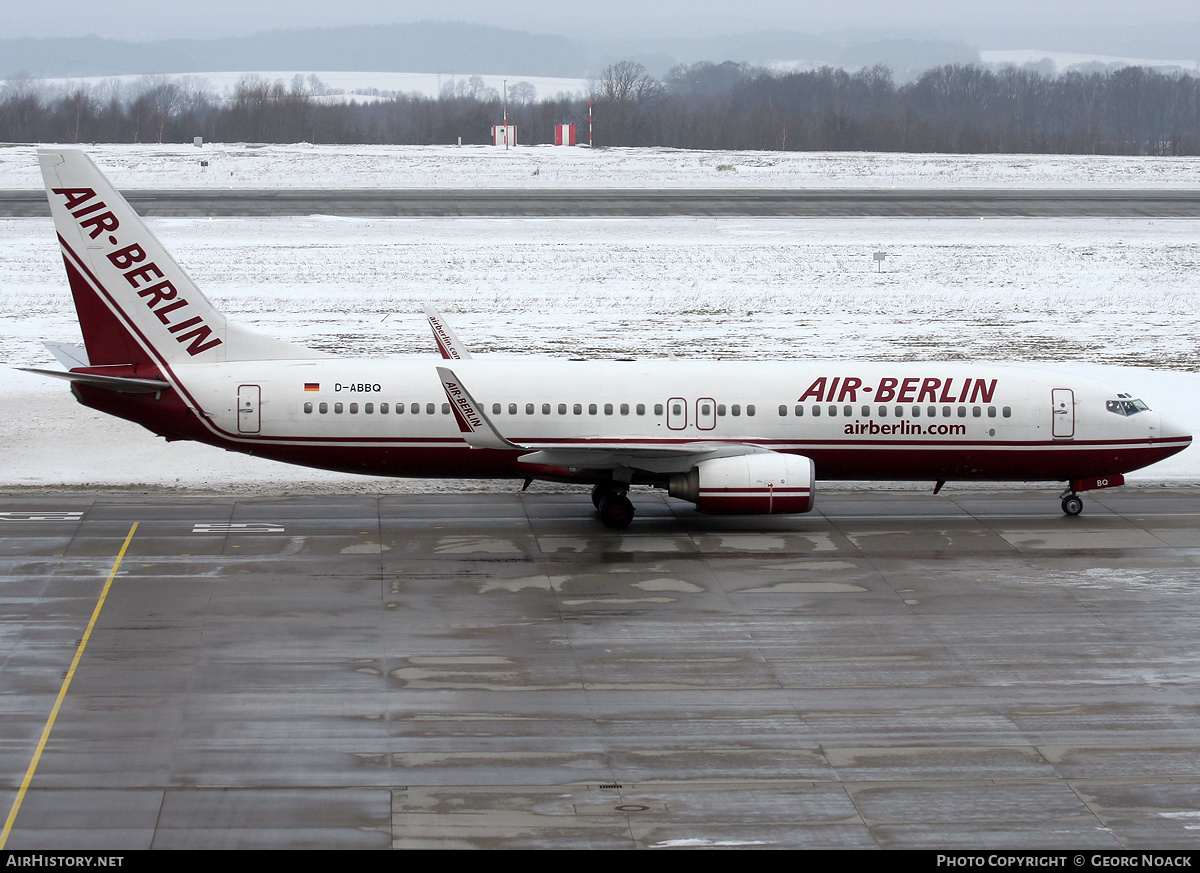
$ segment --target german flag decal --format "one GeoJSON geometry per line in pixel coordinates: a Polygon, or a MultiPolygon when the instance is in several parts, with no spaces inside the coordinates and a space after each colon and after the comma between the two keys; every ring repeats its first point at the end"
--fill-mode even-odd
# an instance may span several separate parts
{"type": "Polygon", "coordinates": [[[320,387],[319,383],[315,382],[306,382],[304,386],[304,391],[319,391],[320,387]]]}

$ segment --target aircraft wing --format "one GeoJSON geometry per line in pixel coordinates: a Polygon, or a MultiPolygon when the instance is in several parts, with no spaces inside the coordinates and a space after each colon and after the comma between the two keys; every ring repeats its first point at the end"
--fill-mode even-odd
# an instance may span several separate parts
{"type": "Polygon", "coordinates": [[[451,369],[438,366],[438,374],[464,439],[471,447],[510,450],[526,453],[519,458],[520,463],[588,469],[608,469],[629,468],[664,474],[688,471],[700,461],[715,458],[765,453],[771,450],[748,444],[733,444],[708,441],[692,441],[675,444],[647,443],[633,441],[549,443],[522,445],[513,442],[503,436],[451,369]]]}
{"type": "Polygon", "coordinates": [[[686,473],[702,460],[751,454],[770,453],[769,449],[747,444],[734,444],[697,441],[665,446],[661,444],[632,442],[607,444],[601,443],[549,445],[539,445],[517,460],[522,463],[585,469],[609,469],[628,468],[662,474],[686,473]]]}

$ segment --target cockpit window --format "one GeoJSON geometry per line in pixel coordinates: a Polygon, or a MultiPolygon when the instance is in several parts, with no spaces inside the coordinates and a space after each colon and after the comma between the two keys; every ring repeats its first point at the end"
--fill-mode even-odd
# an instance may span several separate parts
{"type": "Polygon", "coordinates": [[[1148,411],[1149,407],[1144,402],[1139,399],[1133,399],[1126,395],[1121,395],[1118,399],[1106,401],[1106,406],[1107,410],[1112,413],[1126,416],[1131,416],[1143,411],[1148,411]]]}

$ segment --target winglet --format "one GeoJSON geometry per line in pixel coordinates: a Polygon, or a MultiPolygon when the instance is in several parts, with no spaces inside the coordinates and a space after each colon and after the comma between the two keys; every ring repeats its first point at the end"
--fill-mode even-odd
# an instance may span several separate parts
{"type": "Polygon", "coordinates": [[[526,447],[515,444],[502,436],[454,373],[448,368],[438,366],[437,371],[464,440],[473,448],[484,448],[529,451],[526,447]]]}
{"type": "Polygon", "coordinates": [[[428,306],[423,308],[429,322],[436,343],[442,358],[451,360],[471,359],[471,355],[454,332],[437,311],[428,306]]]}

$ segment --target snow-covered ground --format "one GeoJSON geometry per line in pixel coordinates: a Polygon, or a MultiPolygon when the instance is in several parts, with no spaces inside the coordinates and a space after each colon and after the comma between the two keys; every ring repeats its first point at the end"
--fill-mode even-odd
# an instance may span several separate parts
{"type": "MultiPolygon", "coordinates": [[[[902,360],[963,359],[1044,363],[1106,380],[1200,432],[1199,222],[1191,220],[1013,219],[357,219],[311,216],[296,218],[158,219],[149,223],[206,292],[235,318],[266,333],[347,355],[423,355],[436,360],[421,305],[441,307],[466,342],[481,353],[513,355],[902,360]],[[876,250],[888,253],[880,273],[871,257],[876,250]]],[[[138,427],[103,416],[74,403],[63,383],[0,367],[0,487],[205,488],[220,490],[462,490],[463,483],[398,483],[292,468],[192,444],[166,444],[138,427]]],[[[81,341],[50,219],[0,219],[0,361],[10,366],[52,365],[41,340],[81,341]]],[[[1194,448],[1130,478],[1140,482],[1200,480],[1200,454],[1194,448]]],[[[290,177],[285,162],[266,158],[290,184],[337,186],[332,153],[321,174],[299,161],[290,177]]],[[[153,168],[153,153],[143,146],[118,183],[147,188],[166,174],[153,168]]],[[[96,159],[107,170],[136,152],[106,146],[96,159]]],[[[661,160],[661,153],[615,152],[636,168],[661,160]]],[[[406,149],[378,152],[389,161],[406,165],[406,149]]],[[[0,170],[0,187],[17,187],[9,170],[0,170]]],[[[427,149],[419,163],[436,164],[437,154],[427,149]]],[[[543,150],[548,160],[575,150],[543,150]]],[[[920,156],[887,158],[919,164],[920,156]]],[[[846,165],[875,156],[848,156],[846,165]]]]}
{"type": "MultiPolygon", "coordinates": [[[[833,188],[1200,188],[1200,157],[1141,157],[1065,155],[953,155],[835,152],[738,152],[697,150],[564,147],[407,146],[254,145],[241,143],[204,145],[106,145],[85,148],[119,188],[250,188],[255,187],[414,188],[833,188]]],[[[42,188],[34,146],[0,147],[0,188],[42,188]]]]}

